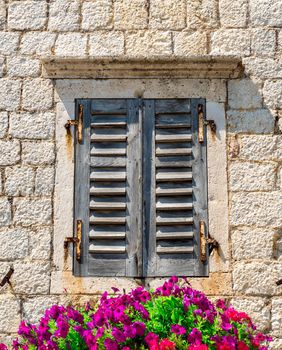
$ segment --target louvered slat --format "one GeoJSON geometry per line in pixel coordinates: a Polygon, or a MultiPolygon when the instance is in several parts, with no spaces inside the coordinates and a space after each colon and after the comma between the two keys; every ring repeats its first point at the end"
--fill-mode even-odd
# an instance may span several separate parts
{"type": "Polygon", "coordinates": [[[90,253],[105,254],[121,254],[126,252],[126,247],[118,246],[109,246],[111,245],[100,246],[92,244],[91,243],[89,247],[89,251],[90,253]]]}
{"type": "Polygon", "coordinates": [[[126,173],[124,170],[123,172],[119,171],[115,172],[106,171],[104,172],[91,172],[90,176],[90,180],[93,181],[121,181],[126,180],[126,173]]]}
{"type": "Polygon", "coordinates": [[[181,134],[177,135],[177,134],[175,135],[156,135],[156,141],[159,142],[166,142],[164,143],[173,142],[185,142],[193,140],[191,134],[181,134]]]}
{"type": "Polygon", "coordinates": [[[156,175],[156,180],[159,181],[168,181],[172,182],[185,181],[189,181],[193,179],[193,176],[191,172],[158,172],[156,175]]]}
{"type": "Polygon", "coordinates": [[[160,240],[189,240],[193,238],[193,232],[177,232],[173,231],[169,232],[165,231],[157,231],[156,236],[157,239],[160,240]]]}
{"type": "Polygon", "coordinates": [[[157,253],[160,254],[191,254],[194,252],[194,248],[192,247],[163,247],[157,246],[157,253]]]}

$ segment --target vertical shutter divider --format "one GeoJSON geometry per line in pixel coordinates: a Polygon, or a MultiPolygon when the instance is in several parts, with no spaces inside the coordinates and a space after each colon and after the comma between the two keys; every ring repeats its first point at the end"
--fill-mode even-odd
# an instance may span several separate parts
{"type": "Polygon", "coordinates": [[[201,258],[200,225],[200,221],[204,221],[207,228],[208,224],[207,201],[207,184],[206,141],[206,128],[204,128],[203,142],[199,143],[199,130],[198,107],[199,103],[203,106],[204,116],[205,114],[205,99],[192,99],[191,105],[192,121],[192,137],[193,143],[192,147],[195,158],[193,164],[192,170],[193,174],[193,206],[194,228],[195,232],[194,237],[194,276],[202,276],[207,275],[208,271],[207,270],[208,264],[202,262],[200,256],[201,258]]]}
{"type": "Polygon", "coordinates": [[[75,157],[75,182],[74,189],[75,187],[74,196],[75,200],[74,205],[74,236],[76,231],[77,219],[82,221],[81,262],[78,263],[75,256],[73,260],[74,268],[74,274],[77,276],[88,276],[88,252],[89,240],[88,236],[89,228],[89,191],[90,185],[89,181],[90,171],[90,108],[91,104],[90,100],[76,100],[76,116],[78,115],[79,105],[83,105],[83,136],[81,144],[78,142],[76,130],[75,131],[74,141],[75,157]]]}
{"type": "Polygon", "coordinates": [[[127,182],[126,186],[127,220],[126,230],[127,244],[127,250],[126,275],[132,277],[142,277],[142,242],[143,244],[142,235],[142,130],[142,122],[138,99],[131,99],[127,101],[128,105],[128,134],[127,157],[127,182]]]}
{"type": "Polygon", "coordinates": [[[156,185],[155,153],[155,105],[154,100],[144,100],[144,109],[143,132],[143,194],[144,198],[143,202],[144,210],[143,221],[144,241],[143,250],[144,272],[144,276],[146,276],[154,274],[157,268],[156,249],[156,200],[155,189],[156,185]]]}

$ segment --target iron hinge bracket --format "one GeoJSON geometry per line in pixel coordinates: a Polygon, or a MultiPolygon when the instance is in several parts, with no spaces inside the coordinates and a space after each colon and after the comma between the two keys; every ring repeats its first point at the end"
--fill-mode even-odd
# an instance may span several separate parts
{"type": "Polygon", "coordinates": [[[0,287],[4,287],[6,283],[10,284],[10,279],[12,275],[14,272],[14,268],[12,267],[11,266],[9,270],[0,283],[0,287]]]}
{"type": "Polygon", "coordinates": [[[64,241],[64,248],[67,249],[69,244],[71,243],[74,244],[75,248],[76,256],[76,260],[79,262],[81,262],[81,253],[82,235],[82,220],[77,220],[76,223],[76,236],[74,237],[66,237],[64,241]]]}
{"type": "Polygon", "coordinates": [[[71,126],[75,126],[77,129],[77,139],[79,143],[82,143],[83,139],[83,120],[84,108],[82,104],[79,104],[78,109],[78,116],[77,120],[71,120],[73,119],[68,120],[64,127],[68,130],[69,130],[71,126]]]}

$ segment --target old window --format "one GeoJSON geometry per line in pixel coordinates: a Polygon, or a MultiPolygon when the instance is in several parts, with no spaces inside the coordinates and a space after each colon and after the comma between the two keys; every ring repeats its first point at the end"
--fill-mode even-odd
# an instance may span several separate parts
{"type": "Polygon", "coordinates": [[[76,244],[74,273],[80,276],[116,276],[145,277],[177,275],[198,276],[207,275],[207,264],[205,238],[207,230],[207,184],[205,128],[201,113],[205,111],[205,101],[201,99],[82,99],[76,101],[76,106],[78,125],[75,144],[75,234],[81,241],[76,244]]]}

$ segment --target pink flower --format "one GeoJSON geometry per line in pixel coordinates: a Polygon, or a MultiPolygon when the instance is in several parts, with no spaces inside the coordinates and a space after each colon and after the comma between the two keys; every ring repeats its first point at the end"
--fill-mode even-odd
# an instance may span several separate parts
{"type": "Polygon", "coordinates": [[[8,349],[6,345],[1,343],[0,346],[0,350],[8,350],[8,349]]]}
{"type": "Polygon", "coordinates": [[[238,344],[238,350],[249,350],[249,348],[243,341],[239,341],[238,344]]]}
{"type": "Polygon", "coordinates": [[[159,339],[158,335],[154,333],[150,332],[146,335],[145,340],[145,342],[149,345],[150,345],[154,343],[158,343],[159,339]]]}
{"type": "Polygon", "coordinates": [[[162,350],[175,350],[175,346],[177,345],[173,342],[165,338],[166,339],[161,340],[161,341],[159,345],[159,349],[162,350]]]}

